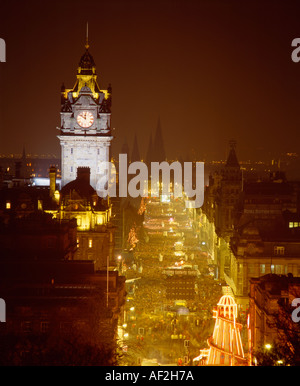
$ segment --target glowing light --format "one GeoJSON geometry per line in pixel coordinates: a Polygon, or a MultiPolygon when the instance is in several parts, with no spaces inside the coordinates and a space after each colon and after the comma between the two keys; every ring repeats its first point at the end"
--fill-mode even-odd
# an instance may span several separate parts
{"type": "Polygon", "coordinates": [[[59,202],[60,198],[60,194],[58,190],[57,189],[54,193],[54,198],[57,203],[59,202]]]}
{"type": "Polygon", "coordinates": [[[236,322],[237,314],[237,305],[233,297],[229,295],[225,295],[220,298],[217,307],[213,311],[213,316],[216,320],[213,335],[208,340],[208,344],[210,348],[207,360],[207,365],[229,365],[234,366],[247,364],[244,355],[240,332],[242,325],[236,322]]]}
{"type": "Polygon", "coordinates": [[[271,344],[266,344],[265,347],[268,351],[269,350],[272,348],[271,344]]]}
{"type": "Polygon", "coordinates": [[[178,257],[181,256],[185,255],[183,254],[185,253],[181,251],[177,251],[173,253],[175,254],[174,255],[178,257]]]}

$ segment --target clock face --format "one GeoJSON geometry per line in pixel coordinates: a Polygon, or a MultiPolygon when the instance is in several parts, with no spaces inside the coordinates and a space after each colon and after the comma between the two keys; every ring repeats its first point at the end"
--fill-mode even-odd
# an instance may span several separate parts
{"type": "Polygon", "coordinates": [[[80,126],[84,128],[88,128],[89,127],[93,124],[94,120],[93,114],[87,111],[84,111],[77,115],[77,121],[80,126]]]}

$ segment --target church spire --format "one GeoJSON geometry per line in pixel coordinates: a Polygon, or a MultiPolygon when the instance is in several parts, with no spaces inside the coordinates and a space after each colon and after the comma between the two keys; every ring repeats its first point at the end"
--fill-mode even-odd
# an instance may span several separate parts
{"type": "Polygon", "coordinates": [[[162,132],[160,117],[158,118],[158,122],[155,134],[154,143],[154,161],[159,162],[165,161],[166,160],[166,156],[165,151],[163,139],[162,132]]]}
{"type": "Polygon", "coordinates": [[[236,150],[236,142],[235,140],[231,140],[229,141],[230,149],[229,154],[227,159],[226,166],[238,167],[240,166],[237,158],[235,148],[236,150]]]}
{"type": "Polygon", "coordinates": [[[138,144],[137,139],[137,135],[135,134],[133,147],[131,157],[131,163],[133,162],[140,161],[141,161],[141,160],[138,144]]]}
{"type": "Polygon", "coordinates": [[[26,159],[26,155],[25,146],[23,143],[23,147],[22,160],[25,161],[26,159]]]}
{"type": "Polygon", "coordinates": [[[152,160],[153,162],[153,148],[152,133],[150,133],[150,135],[148,147],[146,157],[146,163],[149,168],[151,165],[152,160]]]}

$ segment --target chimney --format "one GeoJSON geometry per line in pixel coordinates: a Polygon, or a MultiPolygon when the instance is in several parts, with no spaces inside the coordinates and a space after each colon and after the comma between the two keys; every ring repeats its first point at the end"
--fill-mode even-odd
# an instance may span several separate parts
{"type": "Polygon", "coordinates": [[[90,168],[88,167],[78,167],[77,170],[77,180],[83,180],[89,184],[90,184],[90,168]]]}
{"type": "Polygon", "coordinates": [[[15,177],[16,179],[20,179],[21,177],[21,173],[22,163],[21,161],[17,161],[16,163],[15,161],[15,177]]]}
{"type": "Polygon", "coordinates": [[[56,190],[56,168],[55,166],[51,166],[49,170],[50,188],[50,197],[53,198],[56,190]]]}

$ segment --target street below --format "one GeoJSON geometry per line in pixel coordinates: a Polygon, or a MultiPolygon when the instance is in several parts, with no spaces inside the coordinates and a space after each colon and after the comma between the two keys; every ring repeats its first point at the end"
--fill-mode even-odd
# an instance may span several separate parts
{"type": "Polygon", "coordinates": [[[213,271],[209,264],[209,256],[203,247],[205,241],[199,239],[198,234],[194,231],[192,219],[182,199],[165,200],[152,198],[146,203],[143,226],[137,232],[138,243],[122,259],[120,265],[122,272],[126,277],[127,294],[124,323],[121,327],[123,359],[123,365],[162,366],[198,365],[193,359],[199,356],[200,350],[207,348],[207,339],[211,336],[214,326],[212,311],[220,299],[225,284],[215,279],[213,271]]]}

